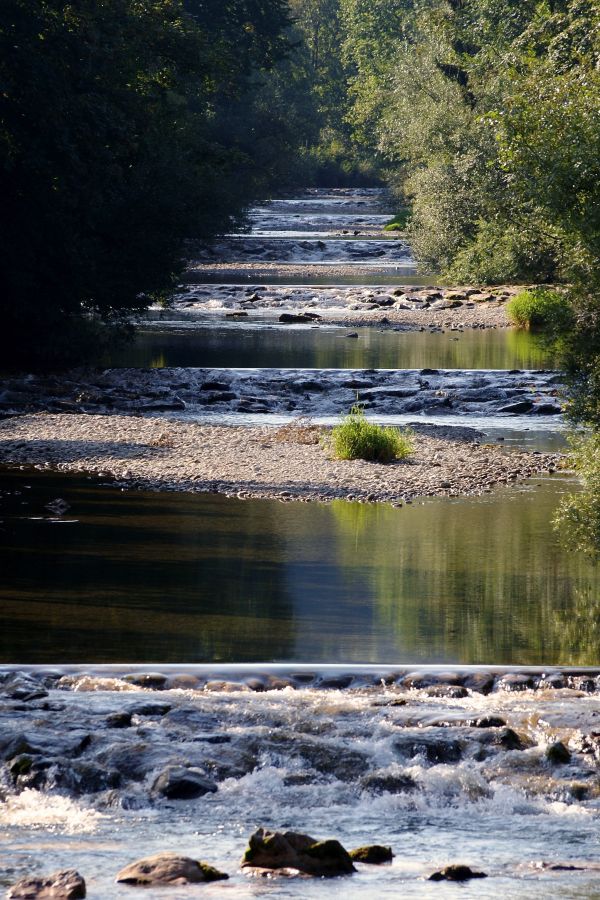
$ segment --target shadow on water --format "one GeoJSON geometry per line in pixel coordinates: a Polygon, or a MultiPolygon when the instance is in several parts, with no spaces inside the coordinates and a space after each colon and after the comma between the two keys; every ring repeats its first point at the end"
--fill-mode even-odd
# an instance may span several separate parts
{"type": "Polygon", "coordinates": [[[547,664],[600,664],[595,626],[600,610],[600,574],[583,560],[562,552],[549,525],[560,494],[573,486],[558,478],[545,480],[536,490],[511,488],[483,498],[431,502],[402,509],[338,502],[329,505],[230,500],[215,496],[121,491],[86,479],[12,471],[2,473],[0,552],[0,662],[247,662],[256,661],[547,664]],[[63,517],[51,515],[44,505],[60,496],[71,505],[63,517]]]}

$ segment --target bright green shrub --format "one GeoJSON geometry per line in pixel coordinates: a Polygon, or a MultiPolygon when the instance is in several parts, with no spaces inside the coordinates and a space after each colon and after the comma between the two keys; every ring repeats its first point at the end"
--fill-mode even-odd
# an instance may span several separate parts
{"type": "Polygon", "coordinates": [[[518,293],[506,306],[508,316],[517,327],[535,330],[555,331],[568,329],[573,324],[573,314],[572,307],[568,299],[564,294],[548,288],[536,288],[518,293]]]}
{"type": "Polygon", "coordinates": [[[385,225],[383,230],[387,232],[401,231],[402,232],[406,230],[410,216],[410,209],[403,209],[388,223],[385,225]]]}
{"type": "Polygon", "coordinates": [[[361,459],[384,463],[390,462],[396,459],[404,459],[413,452],[412,433],[409,429],[402,431],[393,427],[384,427],[368,421],[361,406],[356,403],[339,424],[331,430],[331,448],[336,459],[361,459]]]}

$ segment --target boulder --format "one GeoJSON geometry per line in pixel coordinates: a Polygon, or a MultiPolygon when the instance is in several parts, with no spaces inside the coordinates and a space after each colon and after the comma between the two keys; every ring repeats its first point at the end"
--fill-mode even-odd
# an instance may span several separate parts
{"type": "Polygon", "coordinates": [[[86,897],[86,889],[85,882],[81,875],[73,869],[58,872],[46,877],[27,876],[18,881],[8,892],[7,896],[8,900],[78,900],[86,897]]]}
{"type": "Polygon", "coordinates": [[[385,793],[396,794],[409,792],[417,789],[417,784],[412,776],[405,774],[397,774],[382,772],[380,773],[373,773],[366,776],[361,780],[361,787],[365,790],[375,793],[385,793]]]}
{"type": "Polygon", "coordinates": [[[456,864],[447,866],[441,870],[434,872],[428,879],[432,881],[446,881],[463,882],[471,879],[488,877],[486,873],[472,869],[465,865],[456,864]]]}
{"type": "Polygon", "coordinates": [[[133,862],[121,870],[116,877],[116,883],[145,886],[157,884],[172,885],[181,885],[191,883],[204,883],[227,879],[228,875],[205,863],[174,853],[162,853],[133,862]]]}
{"type": "Polygon", "coordinates": [[[557,741],[550,744],[546,749],[545,755],[549,762],[553,764],[565,764],[570,762],[571,758],[570,752],[563,742],[557,741]]]}
{"type": "Polygon", "coordinates": [[[390,847],[379,845],[368,845],[350,851],[350,858],[355,862],[377,865],[390,862],[392,861],[394,855],[390,847]]]}
{"type": "Polygon", "coordinates": [[[316,877],[332,877],[349,874],[355,871],[350,855],[337,840],[318,841],[314,838],[307,835],[293,832],[274,832],[260,827],[250,838],[248,847],[242,861],[242,869],[254,874],[279,872],[281,874],[294,875],[298,874],[316,877]]]}
{"type": "Polygon", "coordinates": [[[279,321],[282,323],[291,324],[295,323],[302,324],[302,323],[307,324],[313,322],[313,317],[302,313],[303,314],[282,313],[279,317],[279,321]]]}
{"type": "Polygon", "coordinates": [[[217,785],[200,769],[181,766],[168,766],[156,779],[152,787],[152,792],[173,800],[194,799],[208,793],[213,793],[217,791],[217,785]]]}

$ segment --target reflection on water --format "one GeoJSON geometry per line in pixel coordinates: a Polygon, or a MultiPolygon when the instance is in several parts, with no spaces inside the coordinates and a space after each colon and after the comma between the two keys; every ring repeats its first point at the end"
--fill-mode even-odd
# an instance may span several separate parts
{"type": "Polygon", "coordinates": [[[232,322],[169,312],[156,315],[154,319],[140,326],[133,344],[114,351],[103,363],[112,366],[164,367],[169,366],[214,367],[337,368],[390,368],[529,369],[552,367],[553,360],[538,338],[528,333],[504,329],[479,331],[468,329],[461,333],[396,332],[391,329],[377,330],[371,327],[352,328],[359,336],[358,340],[347,339],[349,329],[329,326],[306,326],[288,327],[265,323],[264,318],[232,322]]]}
{"type": "Polygon", "coordinates": [[[600,613],[600,574],[585,561],[562,553],[548,523],[562,491],[571,488],[559,479],[547,480],[536,490],[506,490],[485,498],[434,502],[397,509],[340,502],[329,505],[227,500],[216,496],[122,492],[84,480],[12,472],[1,475],[4,487],[23,491],[4,498],[0,554],[2,573],[0,621],[0,662],[121,661],[203,662],[210,661],[445,662],[516,664],[600,664],[595,624],[600,613]],[[64,523],[24,518],[49,515],[43,505],[59,496],[71,504],[64,523]]]}

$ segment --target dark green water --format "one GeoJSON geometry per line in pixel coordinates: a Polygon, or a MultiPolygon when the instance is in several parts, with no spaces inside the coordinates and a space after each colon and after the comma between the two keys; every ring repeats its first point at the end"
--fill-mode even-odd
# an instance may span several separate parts
{"type": "Polygon", "coordinates": [[[340,502],[329,505],[228,500],[217,496],[123,492],[80,478],[3,472],[0,487],[12,493],[1,498],[0,553],[0,662],[159,662],[254,661],[546,664],[600,664],[597,628],[600,612],[600,574],[580,558],[563,553],[548,523],[561,493],[573,486],[559,478],[544,480],[536,490],[511,488],[479,499],[433,501],[400,509],[340,502]],[[62,523],[49,521],[45,503],[60,496],[72,504],[62,523]]]}
{"type": "Polygon", "coordinates": [[[399,332],[369,328],[293,327],[264,327],[257,319],[232,324],[213,319],[211,324],[195,316],[166,313],[150,327],[141,326],[133,344],[115,352],[104,360],[105,365],[152,367],[181,366],[199,367],[352,368],[390,368],[531,369],[552,367],[553,361],[538,339],[528,333],[504,329],[479,331],[468,329],[461,333],[399,332]],[[349,330],[358,333],[358,339],[348,339],[349,330]]]}

